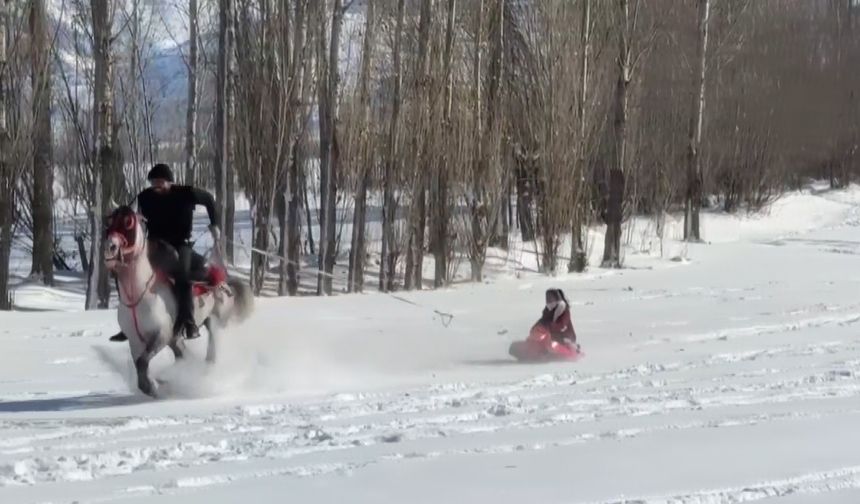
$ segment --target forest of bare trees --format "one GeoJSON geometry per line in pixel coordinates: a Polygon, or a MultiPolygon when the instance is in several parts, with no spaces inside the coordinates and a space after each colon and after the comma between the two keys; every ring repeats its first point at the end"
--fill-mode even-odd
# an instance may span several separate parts
{"type": "Polygon", "coordinates": [[[462,265],[473,281],[481,281],[489,253],[532,241],[542,273],[580,272],[589,267],[623,268],[624,226],[635,214],[652,218],[660,235],[668,213],[684,218],[684,240],[700,241],[707,234],[700,213],[757,211],[783,192],[815,178],[841,189],[860,173],[858,84],[860,75],[860,4],[852,0],[275,0],[0,0],[0,308],[11,309],[10,283],[15,275],[52,286],[60,270],[85,280],[88,308],[107,307],[112,293],[100,256],[103,218],[115,203],[129,202],[145,184],[145,173],[154,162],[170,163],[179,179],[215,193],[225,233],[221,252],[258,294],[361,292],[371,285],[383,291],[445,287],[462,265]],[[181,63],[177,86],[152,76],[166,56],[176,53],[181,63]],[[588,243],[589,229],[606,230],[604,243],[588,243]],[[588,264],[589,248],[602,247],[602,263],[588,264]],[[251,257],[246,265],[237,260],[243,250],[251,257]]]}

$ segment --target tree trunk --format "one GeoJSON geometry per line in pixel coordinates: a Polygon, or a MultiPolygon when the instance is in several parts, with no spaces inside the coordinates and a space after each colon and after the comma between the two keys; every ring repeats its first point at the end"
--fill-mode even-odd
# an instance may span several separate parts
{"type": "Polygon", "coordinates": [[[303,169],[303,149],[301,139],[296,139],[292,146],[292,153],[289,171],[289,186],[290,196],[288,201],[287,224],[288,233],[287,238],[287,289],[290,295],[294,296],[298,293],[299,279],[299,268],[301,256],[301,227],[302,195],[300,191],[301,173],[303,169]]]}
{"type": "Polygon", "coordinates": [[[316,2],[316,16],[315,20],[317,31],[316,41],[317,45],[317,64],[316,68],[317,76],[319,140],[319,190],[320,200],[318,212],[320,228],[318,246],[318,268],[317,295],[331,294],[326,289],[325,279],[326,269],[326,263],[329,251],[328,234],[328,204],[330,185],[331,156],[332,152],[331,145],[333,139],[329,100],[328,65],[327,48],[330,41],[326,35],[327,19],[327,1],[316,2]]]}
{"type": "Polygon", "coordinates": [[[284,244],[280,266],[279,295],[289,294],[296,295],[298,288],[298,267],[300,259],[301,239],[300,231],[301,193],[299,189],[299,143],[303,127],[298,124],[298,119],[304,116],[299,110],[303,107],[299,100],[306,92],[304,88],[305,66],[308,64],[303,56],[305,51],[307,28],[306,2],[300,0],[296,5],[294,37],[291,47],[292,51],[290,73],[287,124],[288,131],[286,136],[288,143],[288,169],[286,177],[286,188],[288,192],[284,196],[286,201],[287,225],[281,228],[281,243],[284,244]],[[286,261],[282,258],[286,254],[286,261]]]}
{"type": "MultiPolygon", "coordinates": [[[[493,207],[498,206],[494,211],[495,216],[489,214],[485,232],[487,236],[485,243],[507,250],[508,244],[508,237],[504,230],[506,229],[505,216],[507,204],[504,198],[508,184],[508,170],[502,170],[502,107],[502,99],[501,86],[503,82],[504,26],[505,0],[498,0],[496,4],[491,33],[492,41],[492,49],[489,72],[489,83],[487,97],[487,128],[486,133],[489,137],[491,147],[489,151],[484,153],[496,173],[503,173],[502,177],[493,176],[491,179],[500,197],[498,201],[492,201],[493,207]]],[[[486,170],[485,176],[490,173],[486,170]]]]}
{"type": "Polygon", "coordinates": [[[486,214],[486,207],[481,194],[484,190],[481,174],[484,168],[483,147],[484,138],[482,112],[482,67],[484,0],[479,0],[476,21],[475,49],[473,67],[473,98],[475,133],[475,151],[472,166],[472,195],[469,203],[471,222],[470,261],[472,281],[481,282],[482,278],[483,259],[482,252],[485,248],[481,224],[481,213],[486,214]]]}
{"type": "Polygon", "coordinates": [[[417,172],[414,179],[412,208],[410,214],[409,248],[407,252],[407,263],[405,273],[405,286],[407,290],[414,288],[421,289],[423,265],[426,218],[426,200],[427,180],[429,172],[429,156],[426,148],[427,138],[430,134],[429,121],[431,103],[429,90],[430,78],[430,37],[434,4],[434,0],[422,0],[419,24],[418,51],[418,61],[415,81],[417,109],[417,121],[413,133],[413,149],[416,161],[415,166],[417,172]]]}
{"type": "Polygon", "coordinates": [[[185,183],[192,186],[197,184],[196,176],[197,166],[197,148],[196,144],[198,103],[197,96],[198,66],[199,62],[198,45],[199,40],[198,29],[198,0],[189,0],[189,37],[188,81],[187,100],[185,152],[186,161],[185,166],[185,183]]]}
{"type": "Polygon", "coordinates": [[[46,28],[46,16],[44,0],[31,0],[30,20],[33,106],[33,124],[32,137],[34,170],[32,200],[33,236],[32,274],[40,278],[45,285],[53,285],[53,208],[52,137],[50,112],[51,108],[51,70],[46,28]]]}
{"type": "MultiPolygon", "coordinates": [[[[444,286],[447,282],[447,263],[449,250],[448,231],[449,217],[448,194],[448,172],[450,160],[449,148],[445,150],[440,161],[436,166],[436,176],[431,186],[431,204],[434,214],[431,225],[433,229],[432,239],[435,262],[434,287],[438,288],[444,286]]],[[[453,48],[457,0],[448,0],[445,42],[444,64],[445,82],[444,123],[446,143],[450,142],[453,138],[451,120],[453,92],[453,48]]]]}
{"type": "MultiPolygon", "coordinates": [[[[226,247],[226,261],[231,264],[235,264],[235,245],[234,241],[235,215],[235,176],[233,163],[229,161],[233,157],[230,153],[226,167],[226,189],[227,189],[225,201],[226,205],[224,221],[225,222],[223,234],[224,238],[222,241],[226,243],[222,246],[226,247]]],[[[229,120],[228,124],[232,123],[232,114],[229,120]]],[[[227,152],[232,153],[234,149],[230,148],[227,152]]]]}
{"type": "Polygon", "coordinates": [[[337,138],[339,67],[338,53],[343,22],[343,9],[342,0],[334,0],[330,39],[326,41],[325,30],[325,2],[318,2],[319,16],[318,61],[320,145],[320,223],[319,256],[318,295],[332,295],[332,277],[336,254],[336,219],[337,185],[339,157],[337,151],[337,138]]]}
{"type": "Polygon", "coordinates": [[[359,101],[361,112],[360,126],[361,130],[360,149],[360,180],[355,199],[352,236],[349,259],[348,284],[348,292],[362,292],[364,281],[364,266],[366,251],[366,234],[367,194],[370,182],[371,166],[372,160],[370,131],[371,127],[371,105],[369,89],[371,76],[370,72],[375,42],[375,0],[368,0],[366,8],[366,23],[363,44],[361,70],[359,81],[359,101]]]}
{"type": "Polygon", "coordinates": [[[607,268],[621,268],[621,243],[625,178],[627,135],[627,121],[628,93],[631,65],[629,41],[629,0],[619,0],[622,18],[619,36],[618,73],[615,96],[615,117],[614,121],[616,153],[615,166],[609,169],[608,184],[609,189],[606,219],[607,224],[604,253],[602,267],[607,268]]]}
{"type": "Polygon", "coordinates": [[[228,0],[231,4],[230,15],[232,22],[228,24],[227,29],[228,50],[227,54],[226,77],[226,145],[227,153],[225,165],[226,191],[225,204],[226,204],[223,233],[226,238],[226,257],[228,262],[232,264],[235,262],[235,247],[234,238],[235,216],[235,188],[236,128],[235,124],[236,110],[236,93],[235,52],[236,28],[239,21],[235,13],[235,0],[228,0]]]}
{"type": "Polygon", "coordinates": [[[496,168],[500,160],[501,140],[501,89],[504,22],[504,0],[497,0],[491,25],[492,49],[490,60],[489,80],[486,98],[487,111],[485,124],[482,115],[482,66],[484,15],[484,0],[479,1],[476,23],[476,37],[474,71],[474,115],[477,132],[472,179],[472,199],[470,203],[471,223],[471,246],[470,259],[472,280],[478,282],[482,281],[487,248],[492,238],[492,227],[495,221],[496,201],[492,201],[487,187],[504,182],[490,179],[490,168],[496,168]]]}
{"type": "Polygon", "coordinates": [[[229,209],[234,206],[231,189],[232,185],[232,170],[230,166],[230,142],[229,138],[230,98],[230,72],[232,45],[233,0],[219,0],[218,49],[216,84],[216,100],[214,156],[215,165],[214,169],[216,181],[216,195],[220,218],[220,226],[224,233],[224,237],[220,245],[220,256],[233,260],[227,253],[228,247],[232,249],[233,230],[231,213],[229,209]]]}
{"type": "MultiPolygon", "coordinates": [[[[845,49],[848,45],[845,39],[846,31],[843,25],[846,20],[850,27],[850,19],[852,4],[852,0],[832,0],[830,8],[832,10],[835,32],[835,38],[833,42],[835,65],[834,79],[836,83],[836,88],[840,93],[842,86],[846,86],[849,90],[848,102],[855,92],[852,83],[845,83],[844,56],[845,49]],[[847,12],[843,12],[843,8],[847,8],[847,12]]],[[[829,162],[830,168],[830,188],[835,189],[848,187],[848,175],[846,167],[847,160],[840,144],[840,140],[837,140],[829,162]]],[[[849,122],[850,108],[842,106],[835,120],[841,130],[845,131],[849,130],[849,122]]]]}
{"type": "Polygon", "coordinates": [[[516,184],[517,216],[520,226],[522,240],[526,242],[535,240],[535,222],[532,210],[533,204],[533,188],[530,162],[526,159],[517,160],[519,166],[515,170],[516,184]]]}
{"type": "Polygon", "coordinates": [[[393,290],[396,264],[398,254],[394,240],[394,223],[397,209],[394,196],[395,170],[398,162],[399,122],[401,103],[402,71],[401,50],[404,20],[405,0],[398,0],[397,7],[397,20],[395,29],[393,54],[394,64],[394,91],[392,99],[392,117],[389,125],[388,150],[385,162],[383,181],[383,226],[382,249],[380,271],[380,290],[384,292],[393,290]]]}
{"type": "MultiPolygon", "coordinates": [[[[304,205],[304,211],[306,219],[308,242],[310,255],[316,255],[316,249],[313,233],[312,216],[308,194],[307,173],[304,164],[299,164],[300,169],[299,176],[301,180],[302,194],[302,201],[304,205]]],[[[307,154],[304,152],[305,144],[302,144],[298,152],[302,152],[304,157],[307,154]]]]}
{"type": "Polygon", "coordinates": [[[708,31],[710,0],[698,0],[698,28],[697,61],[693,84],[692,113],[690,123],[690,131],[687,160],[687,193],[685,209],[685,218],[684,239],[690,241],[700,241],[700,210],[702,199],[702,174],[700,153],[702,140],[703,123],[705,111],[708,31]]]}
{"type": "Polygon", "coordinates": [[[9,0],[0,0],[0,310],[11,310],[12,302],[9,292],[10,256],[11,252],[13,213],[14,203],[13,198],[14,176],[9,156],[11,149],[11,141],[8,129],[6,108],[9,101],[7,94],[9,81],[7,61],[7,36],[9,0]]]}
{"type": "Polygon", "coordinates": [[[568,266],[568,272],[583,272],[587,265],[587,258],[582,235],[586,217],[586,180],[585,176],[587,168],[587,127],[586,106],[588,98],[589,61],[591,45],[590,35],[591,21],[591,0],[583,0],[581,32],[581,44],[582,52],[580,64],[580,92],[577,111],[579,123],[578,148],[578,155],[575,180],[578,184],[574,206],[573,224],[570,259],[568,266]]]}
{"type": "Polygon", "coordinates": [[[503,188],[503,193],[496,219],[494,221],[491,233],[492,238],[491,242],[491,246],[499,248],[503,250],[508,250],[509,246],[509,225],[508,216],[510,205],[510,197],[508,189],[510,185],[506,172],[505,180],[501,181],[503,188]]]}
{"type": "Polygon", "coordinates": [[[93,208],[91,212],[91,234],[90,269],[86,303],[88,309],[108,307],[110,294],[107,273],[104,262],[102,240],[102,228],[103,218],[112,196],[112,183],[116,177],[110,172],[113,162],[112,115],[113,109],[111,67],[111,26],[108,0],[91,0],[93,33],[94,82],[93,133],[94,141],[93,208]]]}
{"type": "MultiPolygon", "coordinates": [[[[6,185],[11,177],[11,168],[4,154],[8,148],[7,134],[0,124],[0,150],[0,171],[0,181],[4,187],[0,187],[4,191],[0,196],[0,311],[7,311],[13,309],[13,300],[9,291],[10,265],[14,201],[12,197],[11,184],[6,185]]],[[[0,14],[0,24],[4,17],[0,14]]],[[[0,65],[4,61],[0,55],[0,65]]],[[[2,84],[2,77],[0,77],[0,84],[2,84]]],[[[0,29],[1,36],[4,30],[0,29]]],[[[0,91],[0,97],[2,97],[2,91],[0,91]]]]}

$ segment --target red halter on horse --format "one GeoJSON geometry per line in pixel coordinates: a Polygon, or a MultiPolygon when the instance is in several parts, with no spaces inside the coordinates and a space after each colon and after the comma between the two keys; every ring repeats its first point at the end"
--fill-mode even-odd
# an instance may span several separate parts
{"type": "Polygon", "coordinates": [[[110,269],[129,265],[129,261],[137,257],[143,249],[143,241],[146,235],[138,237],[139,229],[143,229],[142,225],[138,227],[139,217],[130,206],[120,206],[107,218],[105,258],[106,264],[110,269]]]}

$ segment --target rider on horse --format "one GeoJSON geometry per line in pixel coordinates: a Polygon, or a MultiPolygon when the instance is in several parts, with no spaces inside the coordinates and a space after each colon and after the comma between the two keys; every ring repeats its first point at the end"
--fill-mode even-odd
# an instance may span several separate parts
{"type": "MultiPolygon", "coordinates": [[[[149,240],[157,243],[158,247],[153,255],[160,267],[172,277],[174,282],[174,290],[177,300],[177,317],[175,323],[175,331],[184,330],[186,340],[200,336],[193,316],[192,273],[196,274],[204,270],[205,258],[193,251],[193,244],[190,240],[192,229],[194,208],[198,205],[206,207],[210,222],[209,228],[216,246],[220,239],[219,220],[214,198],[209,192],[189,186],[173,185],[174,179],[170,168],[164,164],[156,164],[146,176],[151,185],[137,196],[138,210],[146,221],[149,240]]],[[[126,341],[126,336],[121,332],[111,337],[111,341],[126,341]]]]}

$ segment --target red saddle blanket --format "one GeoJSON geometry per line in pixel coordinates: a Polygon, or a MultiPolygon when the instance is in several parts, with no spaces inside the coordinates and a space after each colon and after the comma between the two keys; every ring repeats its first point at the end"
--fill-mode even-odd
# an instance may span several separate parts
{"type": "MultiPolygon", "coordinates": [[[[194,297],[205,295],[226,282],[228,277],[226,269],[218,265],[207,265],[205,281],[192,281],[192,291],[194,297]]],[[[173,278],[162,271],[158,271],[158,276],[159,280],[168,283],[174,283],[173,278]]]]}

